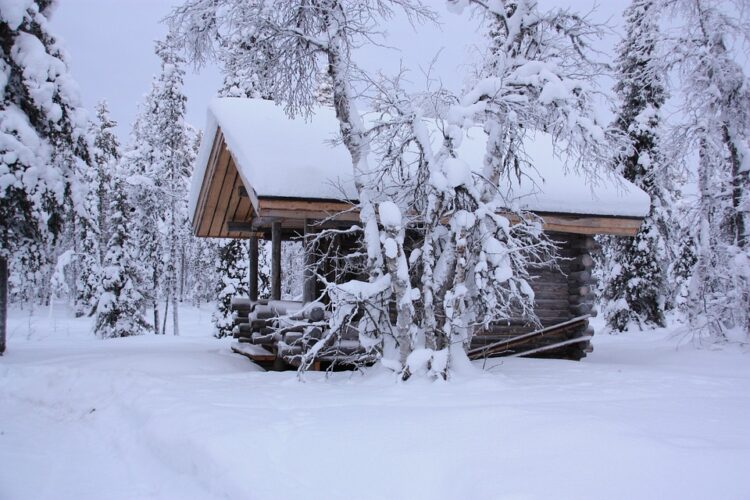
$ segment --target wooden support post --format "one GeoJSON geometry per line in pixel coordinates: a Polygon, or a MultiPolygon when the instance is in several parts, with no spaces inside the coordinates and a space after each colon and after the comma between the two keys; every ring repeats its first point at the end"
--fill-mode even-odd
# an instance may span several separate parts
{"type": "Polygon", "coordinates": [[[281,221],[272,222],[272,275],[271,298],[275,300],[281,300],[281,221]]]}
{"type": "Polygon", "coordinates": [[[314,252],[314,245],[312,241],[314,235],[312,230],[311,221],[309,220],[305,220],[304,232],[305,238],[304,242],[305,252],[305,261],[303,287],[303,302],[307,303],[316,299],[316,278],[313,267],[317,261],[314,252]]]}
{"type": "Polygon", "coordinates": [[[256,236],[252,236],[249,240],[249,298],[255,302],[258,298],[258,239],[256,236]]]}

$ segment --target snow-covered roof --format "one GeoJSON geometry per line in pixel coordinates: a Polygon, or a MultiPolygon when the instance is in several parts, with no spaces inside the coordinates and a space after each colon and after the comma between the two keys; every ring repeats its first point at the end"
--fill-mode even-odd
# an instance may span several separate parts
{"type": "MultiPolygon", "coordinates": [[[[216,98],[209,104],[208,121],[191,186],[190,213],[194,214],[216,131],[220,129],[246,188],[252,189],[257,197],[283,197],[321,199],[358,199],[353,183],[351,159],[344,145],[334,142],[338,134],[338,122],[332,109],[321,108],[311,117],[288,118],[283,108],[269,101],[237,98],[216,98]]],[[[519,208],[539,212],[544,212],[627,217],[643,217],[649,212],[649,196],[639,188],[618,176],[608,175],[593,181],[581,173],[565,170],[563,160],[554,154],[551,139],[541,135],[525,148],[536,169],[518,185],[512,186],[510,195],[519,208]]],[[[469,131],[458,152],[460,158],[479,169],[483,163],[486,139],[484,132],[477,128],[469,131]]]]}

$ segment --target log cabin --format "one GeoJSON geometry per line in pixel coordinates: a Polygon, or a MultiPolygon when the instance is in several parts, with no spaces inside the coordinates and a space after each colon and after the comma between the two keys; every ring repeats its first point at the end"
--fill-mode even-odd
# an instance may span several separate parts
{"type": "MultiPolygon", "coordinates": [[[[189,202],[193,232],[197,237],[249,239],[249,297],[234,299],[236,351],[267,367],[291,368],[301,348],[298,344],[302,331],[317,333],[328,313],[317,299],[314,273],[306,270],[301,301],[281,300],[281,275],[286,272],[304,272],[281,268],[281,244],[310,234],[320,222],[348,227],[359,222],[349,151],[336,141],[339,125],[332,109],[322,108],[311,116],[291,118],[273,102],[253,99],[219,98],[209,103],[208,122],[193,176],[189,202]],[[268,298],[258,298],[258,239],[271,240],[271,292],[268,298]]],[[[535,168],[528,178],[507,187],[506,199],[516,208],[531,211],[542,217],[544,230],[560,245],[560,267],[534,269],[535,310],[542,327],[521,316],[476,332],[469,353],[471,358],[506,355],[581,359],[592,350],[589,317],[595,315],[591,251],[595,248],[594,235],[635,236],[649,208],[649,196],[634,185],[613,174],[594,180],[566,165],[556,153],[549,138],[541,136],[525,147],[535,168]]],[[[481,129],[471,129],[459,148],[459,155],[470,164],[483,165],[485,137],[481,129]]],[[[346,355],[360,349],[355,331],[348,340],[349,350],[338,348],[322,354],[317,363],[327,364],[344,363],[346,355]]]]}

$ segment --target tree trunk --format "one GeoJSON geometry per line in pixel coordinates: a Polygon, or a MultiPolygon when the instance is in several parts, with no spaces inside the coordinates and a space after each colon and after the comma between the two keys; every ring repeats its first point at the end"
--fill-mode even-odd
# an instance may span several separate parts
{"type": "Polygon", "coordinates": [[[164,318],[162,326],[162,335],[166,335],[166,325],[168,316],[169,304],[169,296],[165,301],[165,311],[164,318]]]}
{"type": "Polygon", "coordinates": [[[158,335],[160,322],[158,306],[158,293],[157,295],[158,287],[158,273],[156,268],[154,265],[153,274],[152,300],[153,308],[153,319],[154,333],[158,335]]]}
{"type": "Polygon", "coordinates": [[[6,257],[0,256],[0,356],[4,353],[6,346],[7,313],[8,291],[8,263],[6,257]]]}
{"type": "Polygon", "coordinates": [[[281,222],[276,221],[272,225],[272,277],[271,298],[277,300],[281,300],[281,222]]]}
{"type": "Polygon", "coordinates": [[[178,337],[179,333],[178,314],[177,299],[176,294],[173,294],[172,299],[172,307],[173,313],[172,311],[173,321],[173,335],[178,337]]]}
{"type": "Polygon", "coordinates": [[[180,250],[180,278],[179,301],[184,302],[185,283],[186,279],[185,262],[186,258],[185,251],[185,246],[186,245],[182,244],[180,250]]]}

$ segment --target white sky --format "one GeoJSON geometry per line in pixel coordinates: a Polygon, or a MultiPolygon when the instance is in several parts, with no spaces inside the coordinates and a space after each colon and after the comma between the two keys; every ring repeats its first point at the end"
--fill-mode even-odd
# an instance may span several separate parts
{"type": "MultiPolygon", "coordinates": [[[[114,119],[118,121],[120,137],[125,139],[142,97],[148,90],[152,76],[159,70],[158,58],[153,53],[154,41],[163,37],[167,30],[161,21],[180,0],[60,0],[52,21],[52,26],[67,48],[74,76],[79,84],[85,105],[90,109],[102,98],[108,101],[114,119]]],[[[426,4],[435,6],[441,13],[441,26],[418,26],[416,32],[402,19],[391,20],[384,28],[388,33],[387,44],[399,50],[376,47],[365,48],[357,55],[358,63],[367,69],[395,73],[401,62],[413,70],[411,79],[418,83],[424,81],[419,68],[427,68],[435,55],[441,53],[433,70],[447,88],[460,88],[471,47],[482,33],[478,20],[469,16],[469,8],[462,16],[445,12],[443,0],[423,0],[426,4]]],[[[191,66],[187,71],[185,90],[188,99],[188,121],[196,127],[204,128],[206,104],[220,86],[221,78],[216,68],[208,66],[196,74],[191,66]]],[[[628,0],[610,0],[599,6],[593,18],[598,21],[609,20],[614,27],[619,25],[628,0]]],[[[581,12],[589,12],[596,3],[592,0],[563,0],[564,3],[581,12]]],[[[602,42],[601,50],[610,53],[617,37],[613,36],[602,42]]],[[[551,0],[541,0],[540,5],[549,7],[563,2],[551,0]]]]}

